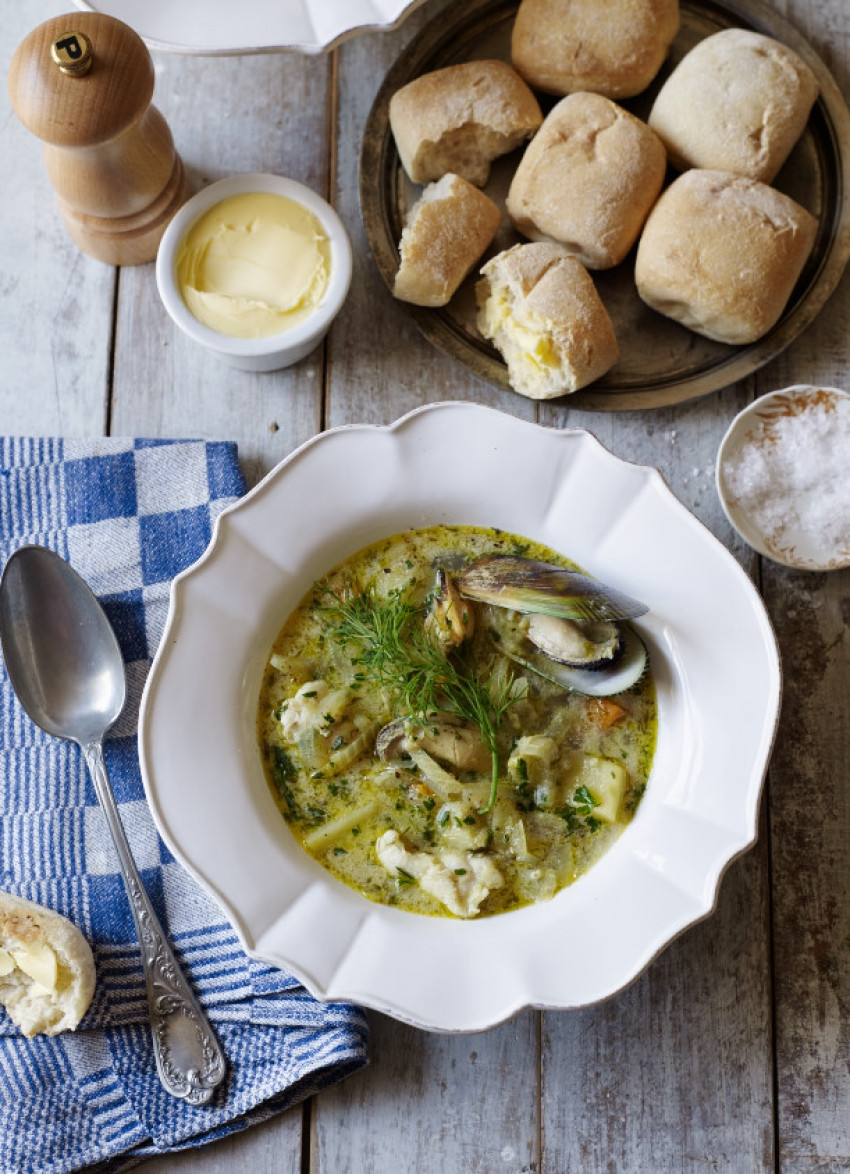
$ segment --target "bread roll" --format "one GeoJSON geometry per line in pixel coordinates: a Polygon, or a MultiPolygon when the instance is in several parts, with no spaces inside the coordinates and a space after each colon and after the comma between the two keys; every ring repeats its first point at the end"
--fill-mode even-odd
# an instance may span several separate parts
{"type": "Polygon", "coordinates": [[[7,893],[0,893],[0,1000],[12,1020],[28,1038],[40,1033],[51,1036],[76,1028],[92,999],[95,983],[95,967],[91,949],[80,931],[68,920],[54,911],[7,893]]]}
{"type": "Polygon", "coordinates": [[[453,65],[418,77],[394,94],[389,104],[389,121],[403,167],[412,182],[424,184],[437,180],[450,171],[479,186],[486,184],[493,159],[516,148],[541,125],[542,115],[537,99],[512,67],[503,61],[485,60],[453,65]]]}
{"type": "Polygon", "coordinates": [[[497,205],[475,186],[457,175],[449,174],[427,187],[411,211],[399,245],[401,263],[395,279],[393,294],[401,300],[424,306],[441,306],[447,304],[460,284],[490,244],[501,222],[501,214],[497,205]]]}
{"type": "Polygon", "coordinates": [[[803,131],[819,89],[814,73],[795,52],[773,39],[745,29],[731,28],[706,37],[685,56],[662,87],[650,112],[649,124],[663,140],[674,165],[683,170],[688,167],[729,171],[769,183],[775,176],[803,131]]]}
{"type": "Polygon", "coordinates": [[[605,269],[621,262],[636,240],[646,218],[663,185],[666,171],[666,153],[659,139],[647,125],[604,96],[582,92],[562,99],[552,110],[521,159],[507,197],[507,211],[519,231],[533,240],[552,239],[561,243],[590,269],[605,269]]]}
{"type": "Polygon", "coordinates": [[[659,71],[679,27],[679,0],[521,0],[513,28],[511,52],[514,66],[531,86],[548,93],[561,95],[588,90],[613,98],[625,98],[639,93],[646,88],[659,71]]]}
{"type": "Polygon", "coordinates": [[[584,266],[560,246],[549,241],[514,246],[490,260],[481,270],[483,276],[476,289],[479,306],[478,327],[483,336],[492,341],[505,359],[512,388],[531,399],[547,399],[573,392],[600,377],[618,360],[618,350],[613,325],[584,266]]]}
{"type": "Polygon", "coordinates": [[[638,247],[635,272],[638,295],[651,307],[703,336],[730,344],[747,344],[761,337],[778,321],[813,246],[817,227],[816,218],[789,197],[760,182],[725,172],[693,169],[682,174],[662,195],[649,217],[638,247]]]}

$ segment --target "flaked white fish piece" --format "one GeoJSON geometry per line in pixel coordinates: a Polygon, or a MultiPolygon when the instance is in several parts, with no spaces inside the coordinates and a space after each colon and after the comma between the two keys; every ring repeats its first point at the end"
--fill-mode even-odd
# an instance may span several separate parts
{"type": "Polygon", "coordinates": [[[376,853],[381,864],[390,874],[397,875],[401,872],[415,879],[423,890],[438,900],[451,912],[462,919],[477,916],[483,902],[492,890],[501,887],[504,883],[502,875],[489,857],[466,851],[445,850],[435,853],[413,851],[406,847],[395,830],[391,829],[381,834],[376,843],[376,853]]]}

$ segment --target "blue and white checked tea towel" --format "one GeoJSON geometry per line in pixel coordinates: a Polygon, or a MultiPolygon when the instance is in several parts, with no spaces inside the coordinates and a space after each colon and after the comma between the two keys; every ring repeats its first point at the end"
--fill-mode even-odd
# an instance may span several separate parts
{"type": "Polygon", "coordinates": [[[155,1074],[137,940],[112,845],[79,749],[36,730],[17,703],[3,667],[0,671],[0,887],[58,910],[78,925],[94,947],[98,978],[93,1004],[76,1033],[25,1040],[0,1008],[0,1174],[60,1174],[97,1162],[117,1171],[144,1156],[201,1145],[261,1120],[367,1063],[367,1029],[363,1012],[346,1004],[320,1005],[289,975],[246,958],[220,909],[178,865],[158,836],[144,797],[137,755],[136,720],[142,687],[165,622],[171,578],[204,553],[217,514],[245,490],[234,445],[220,442],[0,438],[0,566],[19,545],[48,545],[73,565],[100,598],[115,629],[126,661],[129,702],[105,744],[106,761],[133,853],[158,914],[212,1020],[228,1058],[228,1077],[208,1106],[193,1107],[164,1093],[155,1074]]]}

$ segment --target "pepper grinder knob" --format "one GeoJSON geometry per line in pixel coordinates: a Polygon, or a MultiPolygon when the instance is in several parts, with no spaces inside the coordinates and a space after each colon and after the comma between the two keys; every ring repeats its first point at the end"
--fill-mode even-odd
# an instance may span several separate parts
{"type": "Polygon", "coordinates": [[[32,31],[17,48],[10,67],[9,90],[13,108],[24,125],[43,142],[46,168],[68,231],[79,248],[100,261],[126,266],[154,260],[161,236],[173,215],[192,192],[165,119],[151,103],[154,87],[154,64],[142,39],[125,23],[102,14],[78,12],[50,19],[32,31]]]}

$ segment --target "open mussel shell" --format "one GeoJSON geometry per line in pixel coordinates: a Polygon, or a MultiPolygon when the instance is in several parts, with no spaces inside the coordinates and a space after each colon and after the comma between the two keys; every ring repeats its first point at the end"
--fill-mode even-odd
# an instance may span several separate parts
{"type": "Polygon", "coordinates": [[[471,599],[526,613],[542,613],[580,621],[616,621],[635,618],[649,611],[648,606],[615,589],[575,571],[536,560],[510,556],[492,556],[472,563],[456,577],[455,582],[461,594],[471,599]]]}
{"type": "Polygon", "coordinates": [[[623,651],[613,666],[605,668],[576,668],[554,661],[541,652],[533,651],[524,656],[507,653],[515,663],[566,690],[594,697],[609,696],[626,691],[638,683],[646,670],[648,655],[646,647],[636,632],[628,625],[622,625],[623,651]]]}

